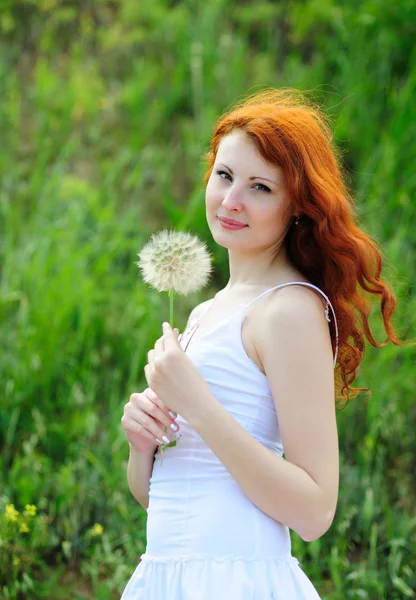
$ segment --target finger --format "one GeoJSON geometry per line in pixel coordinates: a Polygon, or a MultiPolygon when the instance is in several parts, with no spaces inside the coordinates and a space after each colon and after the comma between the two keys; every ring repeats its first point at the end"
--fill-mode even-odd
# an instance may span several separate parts
{"type": "MultiPolygon", "coordinates": [[[[144,419],[144,424],[153,435],[161,440],[165,443],[169,443],[163,437],[170,436],[180,428],[174,419],[169,416],[168,409],[164,404],[150,388],[147,388],[142,395],[142,399],[138,398],[138,402],[142,407],[145,414],[144,419]]],[[[140,421],[143,422],[143,417],[140,421]]]]}
{"type": "Polygon", "coordinates": [[[164,352],[165,348],[163,336],[157,340],[155,344],[155,349],[156,353],[160,353],[164,352]]]}
{"type": "Polygon", "coordinates": [[[145,412],[140,413],[140,425],[153,436],[153,441],[164,444],[162,443],[168,444],[172,441],[174,432],[169,425],[166,425],[157,420],[145,412]]]}
{"type": "Polygon", "coordinates": [[[127,431],[133,433],[140,433],[143,428],[152,435],[152,442],[157,438],[165,443],[170,443],[163,440],[163,436],[168,437],[180,429],[179,425],[172,419],[156,404],[149,399],[144,392],[140,394],[132,394],[130,402],[125,406],[125,413],[121,420],[123,428],[127,431]]]}
{"type": "Polygon", "coordinates": [[[162,326],[163,330],[163,333],[165,349],[168,350],[169,348],[178,347],[179,343],[175,334],[170,324],[166,322],[164,322],[162,326]]]}
{"type": "MultiPolygon", "coordinates": [[[[167,436],[170,440],[173,439],[175,433],[179,431],[180,427],[176,422],[167,415],[157,406],[149,401],[149,405],[144,409],[144,413],[140,421],[146,426],[148,430],[152,432],[155,437],[162,439],[167,436]]],[[[166,440],[164,440],[165,444],[166,440]]]]}
{"type": "Polygon", "coordinates": [[[150,368],[149,364],[146,364],[144,368],[144,370],[145,378],[149,387],[151,386],[150,377],[150,368]]]}
{"type": "Polygon", "coordinates": [[[135,423],[129,430],[126,426],[124,428],[130,442],[132,437],[137,436],[140,438],[144,438],[154,443],[161,445],[169,442],[163,439],[163,437],[168,438],[164,429],[155,427],[154,424],[149,421],[150,428],[145,424],[139,423],[135,423]]]}
{"type": "Polygon", "coordinates": [[[142,393],[157,406],[159,407],[162,412],[170,418],[169,424],[178,417],[176,411],[171,411],[159,398],[155,392],[150,388],[148,388],[142,393]]]}
{"type": "Polygon", "coordinates": [[[161,340],[157,340],[157,341],[155,344],[154,354],[153,359],[155,360],[156,357],[162,357],[165,351],[165,346],[162,338],[161,340]]]}

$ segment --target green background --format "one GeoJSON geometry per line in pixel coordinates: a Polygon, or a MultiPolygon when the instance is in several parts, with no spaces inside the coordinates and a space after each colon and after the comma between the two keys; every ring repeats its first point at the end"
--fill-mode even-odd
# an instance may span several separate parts
{"type": "MultiPolygon", "coordinates": [[[[189,231],[206,241],[214,256],[215,273],[208,288],[177,303],[175,324],[182,330],[192,306],[212,296],[227,280],[227,254],[215,246],[205,222],[203,160],[215,119],[236,97],[271,86],[295,87],[313,94],[331,117],[361,227],[381,245],[385,274],[399,299],[394,321],[401,339],[415,338],[416,154],[416,5],[414,0],[353,0],[255,1],[219,0],[170,2],[166,0],[70,1],[2,1],[0,11],[0,274],[0,436],[0,598],[118,599],[145,547],[145,513],[129,493],[126,480],[128,448],[120,422],[129,394],[146,388],[143,367],[169,309],[167,294],[159,294],[143,283],[135,263],[137,254],[153,232],[166,228],[189,231]],[[23,517],[26,503],[36,505],[35,517],[23,517]],[[9,503],[20,513],[14,521],[6,516],[9,503]],[[29,532],[20,531],[25,518],[29,532]]],[[[368,345],[355,384],[372,389],[373,395],[366,405],[359,397],[338,414],[341,459],[340,498],[335,519],[326,536],[307,544],[292,532],[293,552],[324,600],[367,599],[395,600],[416,597],[416,535],[414,461],[416,453],[415,348],[388,345],[378,350],[368,345]]],[[[377,302],[369,321],[378,342],[386,339],[377,302]]]]}

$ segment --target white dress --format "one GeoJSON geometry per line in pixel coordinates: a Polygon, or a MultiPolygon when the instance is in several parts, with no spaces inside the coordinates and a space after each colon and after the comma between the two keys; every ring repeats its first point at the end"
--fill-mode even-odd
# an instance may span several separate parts
{"type": "MultiPolygon", "coordinates": [[[[166,449],[162,465],[160,450],[156,453],[150,485],[146,535],[147,539],[146,551],[124,590],[121,600],[319,600],[319,595],[291,552],[291,541],[288,527],[272,519],[252,503],[217,457],[185,419],[178,415],[177,419],[180,429],[177,445],[166,449]]],[[[241,328],[245,312],[254,301],[279,286],[275,286],[241,308],[190,344],[187,354],[203,374],[214,396],[253,437],[275,454],[280,456],[284,453],[274,404],[267,378],[245,352],[241,338],[241,328]]],[[[306,285],[319,291],[327,301],[326,317],[330,306],[334,317],[333,307],[324,293],[313,285],[303,282],[291,282],[283,285],[306,285]]],[[[183,333],[179,343],[185,348],[183,333]]]]}

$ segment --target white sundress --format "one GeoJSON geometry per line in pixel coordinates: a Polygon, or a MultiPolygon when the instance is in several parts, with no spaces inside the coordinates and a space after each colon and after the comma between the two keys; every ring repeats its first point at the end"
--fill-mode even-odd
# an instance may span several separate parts
{"type": "MultiPolygon", "coordinates": [[[[217,457],[185,419],[178,415],[177,421],[180,426],[178,444],[165,450],[162,465],[160,449],[156,452],[150,484],[146,534],[146,550],[125,588],[120,600],[319,600],[319,595],[291,552],[291,541],[288,527],[272,519],[252,503],[217,457]]],[[[275,408],[267,378],[245,352],[241,337],[241,328],[246,310],[256,300],[272,290],[288,285],[306,285],[319,291],[327,301],[326,318],[331,307],[336,332],[335,367],[338,347],[338,332],[335,313],[327,296],[315,285],[304,282],[290,282],[269,289],[195,340],[186,352],[202,373],[215,397],[240,425],[273,453],[282,457],[283,450],[275,408]]],[[[179,340],[185,350],[184,333],[179,340]]]]}

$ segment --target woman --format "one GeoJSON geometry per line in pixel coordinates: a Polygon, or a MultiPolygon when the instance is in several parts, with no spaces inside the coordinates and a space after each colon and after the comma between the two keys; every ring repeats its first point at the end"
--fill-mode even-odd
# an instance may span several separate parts
{"type": "Polygon", "coordinates": [[[121,420],[130,444],[128,479],[133,496],[148,510],[146,552],[124,591],[122,600],[314,600],[320,597],[291,552],[289,527],[307,542],[322,536],[332,524],[337,504],[339,471],[335,396],[347,398],[362,388],[351,389],[364,349],[364,337],[357,325],[356,311],[361,315],[366,338],[378,348],[366,321],[372,307],[357,288],[379,295],[388,340],[400,344],[389,321],[395,307],[395,296],[380,277],[382,261],[376,245],[358,228],[331,141],[331,134],[321,114],[293,91],[265,91],[240,103],[218,121],[212,139],[206,176],[206,217],[214,241],[228,249],[230,276],[225,288],[191,312],[188,327],[179,340],[169,324],[163,324],[163,334],[149,353],[145,373],[149,387],[142,393],[132,394],[121,420]],[[158,446],[175,439],[175,427],[181,428],[176,446],[167,448],[162,458],[158,446]]]}

